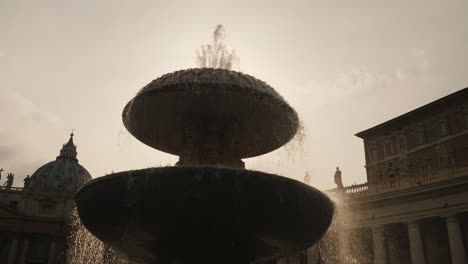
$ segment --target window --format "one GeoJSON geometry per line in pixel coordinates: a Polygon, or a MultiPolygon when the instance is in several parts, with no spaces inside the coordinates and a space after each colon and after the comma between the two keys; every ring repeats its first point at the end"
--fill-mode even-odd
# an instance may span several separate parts
{"type": "Polygon", "coordinates": [[[428,170],[428,163],[426,162],[422,162],[421,166],[420,168],[422,172],[426,173],[428,170]]]}
{"type": "Polygon", "coordinates": [[[391,161],[387,163],[387,168],[389,169],[393,169],[393,161],[391,161]]]}
{"type": "Polygon", "coordinates": [[[384,146],[386,156],[387,155],[393,154],[392,153],[392,149],[391,142],[386,142],[384,146]]]}
{"type": "Polygon", "coordinates": [[[468,128],[468,113],[465,113],[463,117],[464,123],[464,128],[468,128]]]}
{"type": "Polygon", "coordinates": [[[401,150],[405,150],[406,148],[406,141],[404,136],[400,136],[398,140],[399,144],[399,149],[401,150]]]}
{"type": "Polygon", "coordinates": [[[448,126],[447,122],[443,122],[439,124],[441,136],[445,136],[448,135],[448,126]]]}
{"type": "Polygon", "coordinates": [[[10,201],[9,203],[9,207],[12,209],[16,209],[18,204],[18,202],[16,201],[10,201]]]}
{"type": "Polygon", "coordinates": [[[425,139],[423,134],[421,133],[422,134],[417,134],[416,137],[416,142],[419,146],[419,144],[423,144],[425,139]]]}
{"type": "Polygon", "coordinates": [[[375,147],[371,147],[369,150],[369,154],[370,160],[371,161],[377,160],[376,159],[375,147]]]}

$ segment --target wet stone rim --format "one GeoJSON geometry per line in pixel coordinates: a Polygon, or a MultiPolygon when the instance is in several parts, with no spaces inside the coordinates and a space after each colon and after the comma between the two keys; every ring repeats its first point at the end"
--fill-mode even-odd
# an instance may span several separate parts
{"type": "Polygon", "coordinates": [[[253,89],[261,92],[265,92],[283,101],[285,100],[278,92],[266,83],[252,76],[243,73],[224,69],[204,68],[193,68],[191,69],[181,70],[165,74],[151,82],[140,90],[138,94],[146,93],[156,89],[160,89],[166,86],[178,86],[177,84],[183,85],[187,83],[208,83],[229,85],[230,84],[240,87],[253,89]]]}

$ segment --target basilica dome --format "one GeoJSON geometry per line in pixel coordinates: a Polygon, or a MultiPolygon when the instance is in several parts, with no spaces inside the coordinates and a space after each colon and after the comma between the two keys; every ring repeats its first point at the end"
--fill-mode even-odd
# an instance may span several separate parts
{"type": "Polygon", "coordinates": [[[73,142],[73,133],[72,133],[68,142],[64,144],[60,152],[60,154],[55,160],[48,163],[36,170],[32,176],[25,179],[25,184],[24,189],[27,190],[42,192],[57,192],[74,193],[83,184],[91,179],[91,176],[87,170],[78,163],[76,147],[73,142]]]}

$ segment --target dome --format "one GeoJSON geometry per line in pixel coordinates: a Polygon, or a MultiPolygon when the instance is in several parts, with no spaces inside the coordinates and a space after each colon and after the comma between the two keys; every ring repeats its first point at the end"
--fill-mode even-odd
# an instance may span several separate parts
{"type": "Polygon", "coordinates": [[[55,160],[48,163],[36,170],[32,176],[25,179],[24,189],[43,192],[63,192],[74,193],[83,184],[91,179],[91,176],[85,168],[79,164],[77,158],[76,146],[73,143],[73,133],[72,133],[68,142],[64,144],[60,152],[60,154],[55,160]]]}

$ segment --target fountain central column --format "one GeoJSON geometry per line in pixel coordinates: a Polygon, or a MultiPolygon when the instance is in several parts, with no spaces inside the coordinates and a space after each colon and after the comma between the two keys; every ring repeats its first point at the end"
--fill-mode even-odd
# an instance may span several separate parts
{"type": "Polygon", "coordinates": [[[215,114],[196,114],[192,113],[183,118],[182,125],[183,132],[181,141],[183,141],[184,149],[180,154],[177,166],[200,166],[221,167],[238,168],[243,169],[245,166],[240,157],[229,151],[230,149],[234,149],[239,142],[239,123],[235,118],[231,117],[219,116],[215,114]]]}

